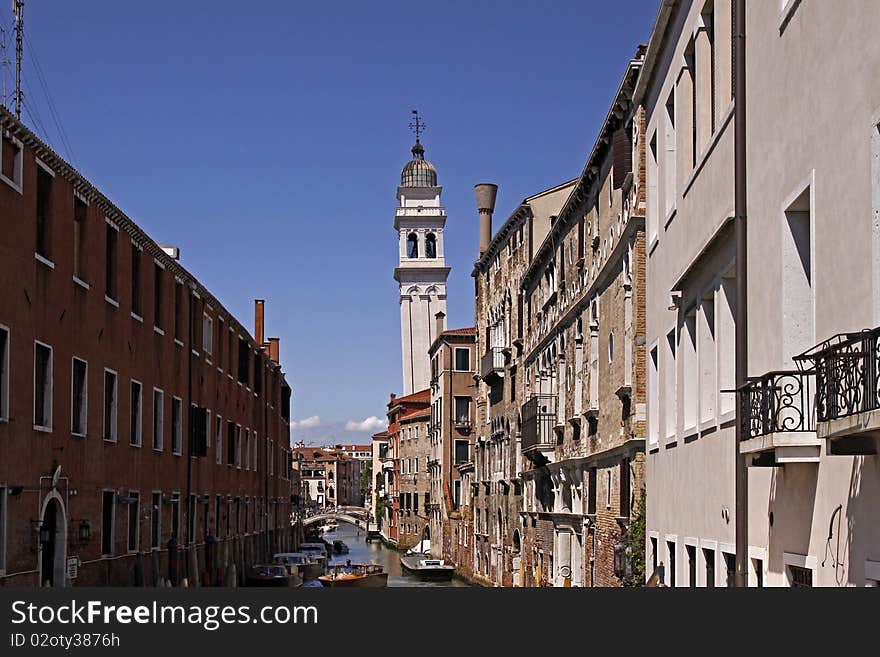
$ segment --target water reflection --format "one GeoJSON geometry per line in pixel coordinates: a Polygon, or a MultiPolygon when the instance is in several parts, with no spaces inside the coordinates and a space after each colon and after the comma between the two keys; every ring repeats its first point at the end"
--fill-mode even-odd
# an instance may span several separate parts
{"type": "Polygon", "coordinates": [[[324,534],[324,538],[331,542],[335,539],[342,540],[349,548],[349,554],[335,555],[331,560],[331,564],[338,563],[343,564],[349,559],[354,563],[372,563],[381,564],[389,574],[388,587],[467,587],[466,583],[457,579],[447,582],[428,582],[419,580],[418,578],[403,571],[399,560],[401,553],[382,545],[377,539],[370,543],[366,542],[364,532],[345,522],[339,522],[337,531],[324,534]]]}

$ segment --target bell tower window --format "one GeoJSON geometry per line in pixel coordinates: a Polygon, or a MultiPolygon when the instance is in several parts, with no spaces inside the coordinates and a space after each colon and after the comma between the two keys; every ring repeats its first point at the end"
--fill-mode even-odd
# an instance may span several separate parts
{"type": "Polygon", "coordinates": [[[409,233],[407,240],[407,253],[409,258],[419,258],[418,250],[418,236],[414,233],[409,233]]]}
{"type": "Polygon", "coordinates": [[[436,242],[436,238],[435,234],[431,233],[426,236],[425,252],[426,258],[437,258],[436,242]]]}

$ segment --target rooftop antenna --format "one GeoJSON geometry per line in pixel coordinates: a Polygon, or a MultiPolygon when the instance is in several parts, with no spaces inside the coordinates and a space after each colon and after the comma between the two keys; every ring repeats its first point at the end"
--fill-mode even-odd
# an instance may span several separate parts
{"type": "Polygon", "coordinates": [[[416,141],[419,142],[420,135],[427,127],[424,121],[420,117],[417,109],[411,110],[413,116],[413,120],[409,124],[409,128],[415,133],[416,137],[416,141]]]}
{"type": "Polygon", "coordinates": [[[0,23],[0,104],[6,106],[8,101],[7,88],[7,73],[10,62],[8,58],[7,49],[8,45],[7,41],[9,34],[7,29],[0,23]]]}
{"type": "Polygon", "coordinates": [[[15,114],[17,118],[21,119],[21,108],[23,96],[21,78],[22,70],[23,48],[23,22],[24,0],[13,0],[13,9],[15,16],[16,58],[16,80],[14,101],[15,107],[15,114]]]}

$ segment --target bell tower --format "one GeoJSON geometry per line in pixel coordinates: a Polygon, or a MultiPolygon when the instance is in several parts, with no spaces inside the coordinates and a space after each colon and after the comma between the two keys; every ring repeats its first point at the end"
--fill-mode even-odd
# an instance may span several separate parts
{"type": "Polygon", "coordinates": [[[446,313],[446,284],[450,269],[445,266],[443,234],[446,220],[445,210],[440,202],[442,189],[437,183],[437,174],[433,165],[425,159],[425,150],[419,140],[425,126],[415,109],[411,126],[416,134],[416,141],[411,150],[413,158],[402,168],[400,185],[397,189],[398,206],[395,211],[394,228],[398,236],[399,260],[393,276],[399,285],[403,387],[404,396],[430,387],[429,348],[436,336],[437,324],[435,317],[438,312],[446,313]]]}

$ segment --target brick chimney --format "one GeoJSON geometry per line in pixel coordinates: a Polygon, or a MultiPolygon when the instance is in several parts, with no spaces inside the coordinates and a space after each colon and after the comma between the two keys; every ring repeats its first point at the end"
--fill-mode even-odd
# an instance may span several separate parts
{"type": "Polygon", "coordinates": [[[257,344],[261,346],[264,345],[265,339],[264,340],[265,333],[264,328],[265,324],[264,319],[264,312],[265,300],[261,299],[255,299],[255,322],[254,337],[257,344]]]}
{"type": "Polygon", "coordinates": [[[272,337],[268,339],[268,349],[269,357],[276,363],[280,363],[280,339],[276,337],[272,337]]]}
{"type": "Polygon", "coordinates": [[[441,335],[446,329],[446,325],[445,320],[446,315],[441,311],[435,314],[436,324],[436,332],[435,339],[441,335]]]}

